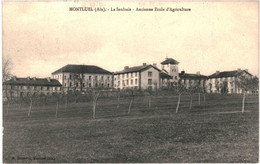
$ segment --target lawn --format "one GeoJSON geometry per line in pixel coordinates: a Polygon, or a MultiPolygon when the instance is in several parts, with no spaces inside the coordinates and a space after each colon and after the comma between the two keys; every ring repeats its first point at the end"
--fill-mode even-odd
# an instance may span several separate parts
{"type": "Polygon", "coordinates": [[[92,106],[91,102],[70,103],[66,112],[62,103],[58,112],[58,118],[55,118],[55,105],[41,106],[33,106],[32,110],[31,117],[27,117],[28,105],[24,105],[20,110],[16,105],[11,105],[7,115],[5,105],[3,120],[4,127],[3,144],[3,162],[7,163],[28,162],[36,162],[49,163],[60,162],[64,163],[93,162],[151,162],[155,163],[178,162],[241,162],[245,163],[249,162],[258,163],[258,137],[259,133],[258,129],[259,111],[258,96],[251,96],[247,97],[245,105],[245,113],[241,113],[241,105],[242,99],[241,95],[229,96],[231,95],[211,95],[206,97],[206,105],[202,101],[200,107],[195,96],[193,103],[193,108],[189,111],[189,98],[186,94],[182,97],[179,112],[175,114],[175,110],[177,103],[177,96],[171,95],[164,96],[160,95],[153,96],[151,109],[148,106],[148,99],[145,97],[135,97],[131,112],[127,114],[130,99],[126,98],[121,98],[119,108],[117,108],[117,102],[114,98],[98,100],[96,116],[96,120],[92,119],[92,106]]]}

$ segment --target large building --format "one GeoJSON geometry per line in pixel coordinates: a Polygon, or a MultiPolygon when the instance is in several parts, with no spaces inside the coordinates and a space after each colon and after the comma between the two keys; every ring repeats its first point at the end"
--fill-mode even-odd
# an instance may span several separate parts
{"type": "Polygon", "coordinates": [[[205,92],[207,90],[207,86],[206,86],[208,78],[207,76],[199,74],[201,73],[199,72],[198,72],[195,74],[185,73],[185,71],[181,71],[181,73],[179,73],[179,78],[180,78],[179,82],[180,82],[185,86],[187,87],[192,86],[200,86],[201,89],[204,89],[205,92]]]}
{"type": "Polygon", "coordinates": [[[47,95],[51,94],[55,92],[61,92],[62,90],[61,88],[62,86],[59,81],[55,79],[45,78],[34,78],[36,77],[31,78],[29,77],[25,78],[21,78],[13,77],[13,78],[3,83],[3,97],[6,98],[11,98],[32,95],[39,94],[43,94],[47,95]]]}
{"type": "Polygon", "coordinates": [[[248,70],[244,70],[239,69],[232,71],[227,71],[221,72],[217,71],[213,74],[207,77],[209,78],[207,82],[208,90],[209,93],[242,93],[242,90],[238,87],[237,83],[239,79],[239,76],[243,76],[247,78],[251,78],[252,76],[253,75],[249,73],[248,70]]]}
{"type": "Polygon", "coordinates": [[[161,70],[159,69],[154,65],[148,65],[145,63],[142,64],[144,65],[132,67],[125,66],[124,70],[117,72],[114,75],[114,88],[119,89],[127,89],[125,88],[134,89],[148,89],[153,90],[160,87],[161,86],[160,81],[160,74],[161,70]]]}
{"type": "Polygon", "coordinates": [[[112,73],[104,69],[97,66],[91,65],[71,65],[69,64],[59,69],[52,73],[52,78],[57,79],[62,85],[64,91],[73,90],[84,91],[89,89],[98,88],[108,89],[113,87],[112,73]]]}

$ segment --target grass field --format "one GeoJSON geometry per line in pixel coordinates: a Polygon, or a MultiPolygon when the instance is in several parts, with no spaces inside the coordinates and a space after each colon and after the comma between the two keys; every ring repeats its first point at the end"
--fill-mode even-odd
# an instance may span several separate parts
{"type": "Polygon", "coordinates": [[[200,107],[195,96],[193,103],[193,108],[189,111],[189,98],[186,94],[182,98],[179,111],[176,115],[175,110],[177,103],[177,96],[171,96],[154,96],[152,99],[152,107],[148,109],[148,99],[145,97],[135,97],[131,113],[127,114],[130,99],[126,98],[120,100],[120,108],[116,108],[116,99],[112,98],[99,100],[97,106],[96,119],[92,120],[92,105],[90,102],[80,103],[70,103],[66,112],[61,104],[58,113],[58,118],[55,118],[55,105],[48,105],[44,110],[43,106],[33,107],[31,117],[26,116],[29,107],[25,105],[20,109],[15,105],[11,105],[7,116],[6,111],[6,106],[4,106],[3,123],[4,127],[3,144],[3,162],[11,163],[22,162],[42,162],[46,163],[63,162],[152,162],[248,162],[258,163],[258,137],[259,133],[258,123],[259,117],[258,100],[258,96],[251,96],[247,97],[245,105],[245,113],[241,113],[241,103],[242,99],[241,95],[229,96],[231,95],[213,95],[207,96],[206,105],[202,101],[200,107]]]}

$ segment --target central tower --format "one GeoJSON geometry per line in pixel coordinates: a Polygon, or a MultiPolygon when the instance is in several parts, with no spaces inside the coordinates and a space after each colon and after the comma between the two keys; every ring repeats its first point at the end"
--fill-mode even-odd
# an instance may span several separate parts
{"type": "Polygon", "coordinates": [[[162,63],[161,61],[161,66],[163,71],[169,75],[173,77],[172,78],[171,82],[178,82],[179,78],[179,73],[178,66],[179,62],[171,58],[166,58],[162,63]]]}

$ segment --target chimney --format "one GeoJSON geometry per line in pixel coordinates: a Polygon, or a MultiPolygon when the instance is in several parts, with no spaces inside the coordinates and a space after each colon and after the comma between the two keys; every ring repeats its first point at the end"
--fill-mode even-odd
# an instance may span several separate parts
{"type": "Polygon", "coordinates": [[[157,67],[157,64],[155,63],[152,64],[154,65],[152,66],[157,67]]]}
{"type": "Polygon", "coordinates": [[[129,66],[125,66],[124,69],[125,70],[129,68],[129,66]]]}
{"type": "Polygon", "coordinates": [[[50,78],[50,77],[45,78],[48,80],[49,83],[51,81],[50,78]]]}
{"type": "Polygon", "coordinates": [[[146,66],[146,63],[143,63],[143,66],[146,66]]]}
{"type": "Polygon", "coordinates": [[[26,80],[30,80],[30,76],[26,78],[28,79],[26,80]]]}
{"type": "Polygon", "coordinates": [[[216,76],[217,75],[221,72],[217,70],[216,72],[216,76]]]}
{"type": "Polygon", "coordinates": [[[200,71],[199,71],[195,74],[200,75],[200,71]]]}
{"type": "Polygon", "coordinates": [[[36,81],[36,77],[33,77],[33,80],[36,81]]]}
{"type": "Polygon", "coordinates": [[[185,71],[181,71],[181,74],[184,75],[185,73],[185,71]]]}
{"type": "Polygon", "coordinates": [[[14,81],[18,81],[17,80],[16,76],[13,76],[14,81]]]}
{"type": "Polygon", "coordinates": [[[241,68],[238,68],[237,71],[241,71],[241,68]]]}
{"type": "Polygon", "coordinates": [[[246,72],[248,72],[248,69],[245,69],[246,72]]]}

